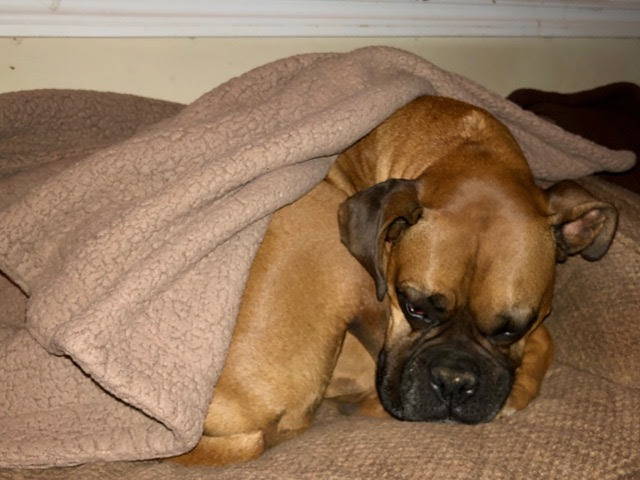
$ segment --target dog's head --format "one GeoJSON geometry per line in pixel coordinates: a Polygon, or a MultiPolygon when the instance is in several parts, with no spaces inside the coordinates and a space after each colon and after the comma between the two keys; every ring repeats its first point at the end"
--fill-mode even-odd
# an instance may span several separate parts
{"type": "Polygon", "coordinates": [[[574,182],[563,182],[545,190],[537,188],[528,174],[494,171],[491,162],[482,162],[487,167],[467,175],[440,168],[430,168],[415,180],[391,179],[358,192],[343,203],[339,211],[340,230],[343,243],[374,279],[377,297],[381,300],[388,295],[390,310],[384,345],[379,355],[377,369],[378,393],[384,407],[398,419],[418,421],[450,420],[467,423],[487,422],[497,414],[510,392],[515,371],[520,363],[525,338],[550,312],[556,262],[578,253],[588,260],[597,260],[607,251],[616,227],[618,213],[610,204],[599,201],[574,182]]]}

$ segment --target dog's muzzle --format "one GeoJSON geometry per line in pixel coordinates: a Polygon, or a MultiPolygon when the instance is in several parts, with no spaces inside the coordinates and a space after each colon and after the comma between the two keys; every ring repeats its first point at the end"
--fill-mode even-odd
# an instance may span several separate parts
{"type": "Polygon", "coordinates": [[[489,421],[498,413],[510,392],[513,379],[513,371],[505,364],[486,354],[482,354],[463,345],[456,343],[423,348],[411,355],[404,364],[398,368],[396,372],[386,371],[386,355],[382,353],[378,366],[378,388],[381,402],[391,414],[402,420],[415,421],[452,421],[471,424],[489,421]],[[388,377],[398,375],[395,380],[388,377]]]}

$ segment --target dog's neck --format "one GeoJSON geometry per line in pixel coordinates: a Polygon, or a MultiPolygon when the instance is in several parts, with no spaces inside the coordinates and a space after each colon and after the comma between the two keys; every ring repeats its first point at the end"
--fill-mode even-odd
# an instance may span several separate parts
{"type": "Polygon", "coordinates": [[[409,152],[405,151],[405,145],[393,148],[385,148],[383,144],[376,144],[374,139],[366,137],[362,141],[339,156],[330,170],[325,180],[349,196],[391,178],[412,180],[427,174],[427,184],[437,183],[440,189],[448,187],[455,190],[457,183],[471,181],[482,182],[507,188],[511,185],[521,186],[522,184],[533,185],[533,178],[524,158],[513,151],[497,149],[480,149],[474,144],[461,141],[453,141],[445,147],[435,148],[431,145],[413,145],[409,152]]]}
{"type": "Polygon", "coordinates": [[[396,148],[385,148],[386,143],[376,141],[376,130],[337,157],[325,180],[342,191],[348,196],[391,178],[406,179],[415,179],[424,173],[433,163],[433,155],[425,156],[419,159],[412,155],[408,156],[414,161],[398,161],[407,156],[396,148]]]}
{"type": "Polygon", "coordinates": [[[501,177],[499,183],[533,183],[533,178],[520,148],[507,129],[494,118],[484,111],[436,97],[423,97],[395,113],[379,126],[339,156],[326,177],[326,181],[341,190],[348,196],[391,178],[406,179],[416,179],[428,171],[438,170],[446,176],[476,176],[485,180],[494,175],[501,177]]]}

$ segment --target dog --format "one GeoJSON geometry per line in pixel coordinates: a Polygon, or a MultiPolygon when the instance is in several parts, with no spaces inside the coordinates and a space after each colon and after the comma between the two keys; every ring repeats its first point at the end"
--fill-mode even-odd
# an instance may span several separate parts
{"type": "Polygon", "coordinates": [[[203,436],[193,450],[171,460],[187,465],[219,465],[253,459],[271,446],[305,431],[322,399],[331,398],[359,413],[411,421],[444,421],[477,424],[525,408],[537,395],[552,358],[552,341],[542,322],[551,310],[556,263],[576,254],[593,261],[605,255],[615,233],[618,215],[614,206],[598,200],[574,182],[565,181],[544,190],[536,185],[523,154],[507,128],[484,110],[452,99],[426,96],[408,104],[339,156],[323,182],[301,199],[275,213],[251,269],[225,366],[218,380],[204,424],[203,436]]]}

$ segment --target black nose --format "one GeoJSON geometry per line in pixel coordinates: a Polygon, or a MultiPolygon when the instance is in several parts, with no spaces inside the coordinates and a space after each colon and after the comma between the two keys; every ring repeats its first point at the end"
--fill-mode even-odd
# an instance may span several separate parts
{"type": "Polygon", "coordinates": [[[445,364],[440,364],[432,365],[430,369],[431,380],[430,385],[440,399],[444,402],[456,405],[462,402],[475,394],[478,378],[473,369],[462,363],[449,365],[445,364]]]}

